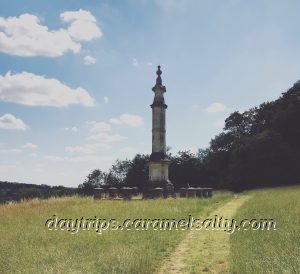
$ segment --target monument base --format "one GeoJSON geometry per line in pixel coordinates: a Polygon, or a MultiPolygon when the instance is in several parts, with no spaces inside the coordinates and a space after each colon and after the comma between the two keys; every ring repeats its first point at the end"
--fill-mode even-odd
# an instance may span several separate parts
{"type": "Polygon", "coordinates": [[[165,198],[171,197],[175,197],[175,193],[173,184],[168,180],[164,180],[160,181],[148,181],[146,185],[144,186],[143,191],[143,198],[155,198],[160,196],[158,195],[157,194],[159,189],[163,190],[162,191],[162,196],[165,198]]]}

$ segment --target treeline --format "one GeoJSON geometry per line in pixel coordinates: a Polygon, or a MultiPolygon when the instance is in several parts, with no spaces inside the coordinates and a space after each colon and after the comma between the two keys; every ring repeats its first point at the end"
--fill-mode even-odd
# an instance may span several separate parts
{"type": "Polygon", "coordinates": [[[51,186],[43,184],[42,185],[30,184],[11,182],[6,182],[0,181],[0,204],[9,201],[19,201],[23,199],[27,199],[38,198],[44,199],[48,198],[52,196],[67,196],[76,194],[78,192],[77,188],[69,188],[62,186],[51,186]]]}
{"type": "MultiPolygon", "coordinates": [[[[255,188],[296,184],[300,184],[300,80],[291,88],[275,101],[263,103],[258,107],[252,108],[242,113],[234,112],[226,119],[223,131],[211,140],[209,148],[200,150],[195,154],[189,151],[182,151],[175,155],[169,154],[171,162],[169,171],[170,179],[176,188],[190,186],[199,187],[203,186],[238,191],[255,188]]],[[[91,195],[93,187],[100,186],[136,186],[141,188],[148,181],[148,169],[147,164],[150,156],[137,154],[132,160],[117,160],[107,173],[100,170],[95,170],[90,173],[83,184],[79,185],[80,192],[91,195]]]]}

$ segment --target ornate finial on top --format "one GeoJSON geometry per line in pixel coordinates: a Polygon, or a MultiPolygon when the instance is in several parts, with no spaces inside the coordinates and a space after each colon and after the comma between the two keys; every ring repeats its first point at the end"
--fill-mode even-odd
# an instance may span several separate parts
{"type": "Polygon", "coordinates": [[[162,81],[161,77],[162,71],[160,69],[160,65],[158,65],[156,73],[157,75],[156,81],[156,85],[162,85],[162,81]]]}

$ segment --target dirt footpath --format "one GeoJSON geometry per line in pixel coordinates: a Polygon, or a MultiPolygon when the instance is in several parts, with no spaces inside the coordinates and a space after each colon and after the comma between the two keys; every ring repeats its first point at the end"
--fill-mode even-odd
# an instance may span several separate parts
{"type": "MultiPolygon", "coordinates": [[[[166,273],[229,273],[229,255],[230,247],[229,240],[230,234],[221,230],[217,231],[207,230],[191,230],[188,234],[180,243],[175,250],[158,271],[159,274],[166,273]]],[[[208,215],[201,216],[201,219],[214,218],[215,215],[222,216],[227,219],[232,219],[238,209],[244,202],[250,198],[250,196],[243,196],[237,196],[228,202],[214,210],[208,215]]]]}

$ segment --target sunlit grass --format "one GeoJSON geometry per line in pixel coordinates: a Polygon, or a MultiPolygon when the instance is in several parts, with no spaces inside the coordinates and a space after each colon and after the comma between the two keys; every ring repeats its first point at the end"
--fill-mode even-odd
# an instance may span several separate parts
{"type": "Polygon", "coordinates": [[[81,231],[74,235],[66,231],[48,231],[44,225],[46,220],[55,214],[61,218],[92,218],[96,216],[100,218],[123,220],[129,218],[173,218],[177,219],[186,218],[189,214],[197,216],[205,209],[212,208],[229,198],[230,194],[220,193],[209,199],[188,199],[180,198],[174,199],[140,200],[126,201],[94,200],[90,198],[73,197],[30,201],[17,204],[0,206],[0,267],[1,273],[114,273],[152,273],[173,250],[188,231],[107,231],[100,235],[93,230],[87,231],[81,231]]]}
{"type": "Polygon", "coordinates": [[[276,231],[238,231],[231,235],[231,269],[232,273],[299,273],[300,267],[300,187],[292,187],[288,188],[280,188],[250,192],[253,198],[247,201],[238,212],[236,219],[241,220],[245,218],[249,219],[254,218],[272,218],[277,222],[276,231]]]}

